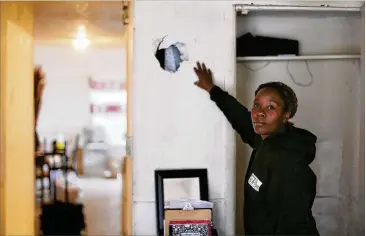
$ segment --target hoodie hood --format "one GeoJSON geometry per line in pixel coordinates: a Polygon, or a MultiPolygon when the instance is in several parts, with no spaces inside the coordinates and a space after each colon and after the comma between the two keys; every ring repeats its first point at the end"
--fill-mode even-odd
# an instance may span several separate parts
{"type": "Polygon", "coordinates": [[[275,134],[268,137],[268,142],[270,139],[272,143],[279,147],[299,153],[305,153],[305,155],[294,155],[294,158],[301,158],[307,165],[311,163],[315,158],[317,137],[311,132],[304,129],[298,128],[290,124],[286,124],[278,130],[275,134]]]}

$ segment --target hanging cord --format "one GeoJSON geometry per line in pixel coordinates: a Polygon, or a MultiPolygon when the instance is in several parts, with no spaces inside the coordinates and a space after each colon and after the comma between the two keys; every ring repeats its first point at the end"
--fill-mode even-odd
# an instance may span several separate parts
{"type": "Polygon", "coordinates": [[[287,71],[290,77],[294,84],[295,84],[301,87],[307,87],[311,85],[312,85],[314,80],[313,75],[309,67],[307,60],[305,60],[306,67],[311,79],[310,82],[309,82],[305,84],[297,82],[294,77],[290,71],[289,64],[290,66],[290,61],[288,61],[287,66],[287,71]]]}
{"type": "Polygon", "coordinates": [[[261,70],[267,67],[270,63],[271,62],[266,62],[264,65],[264,66],[254,69],[255,68],[251,68],[244,63],[238,63],[238,64],[243,66],[248,70],[254,72],[260,71],[261,70]]]}
{"type": "MultiPolygon", "coordinates": [[[[287,64],[287,71],[290,77],[294,84],[295,84],[301,87],[307,87],[313,84],[314,80],[314,79],[313,75],[311,71],[308,63],[306,59],[305,61],[306,67],[311,79],[308,83],[303,83],[297,82],[291,72],[289,67],[290,63],[290,59],[287,64]]],[[[248,70],[253,72],[257,72],[267,67],[270,63],[271,62],[266,62],[264,66],[255,69],[253,68],[248,67],[245,63],[238,63],[238,64],[243,66],[248,70]]]]}

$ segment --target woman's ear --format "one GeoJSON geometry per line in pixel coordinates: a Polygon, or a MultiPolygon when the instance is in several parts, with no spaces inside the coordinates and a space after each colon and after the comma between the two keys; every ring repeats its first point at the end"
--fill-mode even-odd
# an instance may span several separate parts
{"type": "Polygon", "coordinates": [[[285,112],[283,120],[283,123],[289,122],[288,121],[290,118],[290,112],[285,112]]]}

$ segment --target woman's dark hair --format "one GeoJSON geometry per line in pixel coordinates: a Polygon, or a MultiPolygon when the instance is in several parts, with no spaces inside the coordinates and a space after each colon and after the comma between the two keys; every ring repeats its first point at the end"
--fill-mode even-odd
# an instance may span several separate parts
{"type": "Polygon", "coordinates": [[[261,89],[266,88],[271,88],[277,91],[282,99],[284,103],[284,110],[285,112],[289,112],[290,114],[289,119],[293,118],[297,111],[298,105],[298,100],[296,95],[294,91],[287,85],[281,82],[267,82],[269,83],[264,83],[262,84],[256,89],[255,94],[256,96],[261,89]]]}

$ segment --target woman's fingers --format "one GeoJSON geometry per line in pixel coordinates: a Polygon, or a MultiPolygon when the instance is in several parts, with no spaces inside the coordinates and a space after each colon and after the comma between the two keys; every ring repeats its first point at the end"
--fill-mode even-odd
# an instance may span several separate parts
{"type": "Polygon", "coordinates": [[[194,67],[194,70],[198,78],[198,81],[194,83],[197,85],[199,85],[196,83],[198,83],[202,80],[210,80],[210,79],[212,76],[212,72],[209,68],[208,70],[206,66],[204,63],[199,63],[201,62],[197,61],[196,64],[198,66],[194,67]]]}
{"type": "Polygon", "coordinates": [[[207,69],[205,64],[203,63],[197,62],[197,66],[198,70],[202,72],[207,73],[207,69]]]}
{"type": "Polygon", "coordinates": [[[201,64],[200,66],[200,62],[197,61],[196,63],[197,67],[197,69],[201,71],[202,69],[201,64]]]}
{"type": "Polygon", "coordinates": [[[198,78],[199,79],[203,79],[201,78],[203,73],[202,69],[196,68],[194,68],[194,70],[198,78]]]}
{"type": "Polygon", "coordinates": [[[202,68],[204,72],[207,72],[207,69],[204,63],[202,63],[202,68]]]}

